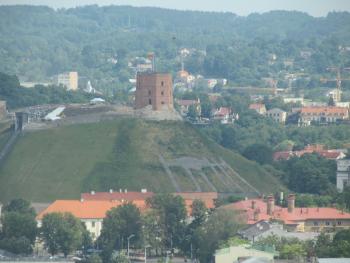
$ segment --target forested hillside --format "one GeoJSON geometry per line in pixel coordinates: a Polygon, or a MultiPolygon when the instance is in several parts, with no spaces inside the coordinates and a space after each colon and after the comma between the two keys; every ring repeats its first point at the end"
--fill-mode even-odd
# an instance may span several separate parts
{"type": "MultiPolygon", "coordinates": [[[[284,69],[283,60],[294,59],[293,71],[301,71],[313,74],[327,74],[327,67],[334,65],[350,67],[350,54],[344,47],[350,46],[350,13],[330,13],[327,17],[315,18],[299,12],[275,11],[263,14],[253,14],[246,17],[240,17],[230,13],[179,11],[156,8],[139,8],[124,6],[111,6],[107,7],[89,6],[72,9],[64,9],[54,10],[47,7],[19,6],[1,6],[0,13],[0,72],[15,74],[23,80],[32,81],[46,80],[56,74],[64,71],[73,70],[78,71],[81,76],[93,80],[94,85],[103,90],[114,90],[124,87],[128,79],[133,76],[127,66],[129,59],[136,56],[144,56],[147,52],[154,51],[157,56],[157,66],[159,70],[175,72],[180,69],[180,62],[177,56],[180,48],[193,48],[199,51],[186,58],[185,66],[191,73],[204,75],[208,77],[219,77],[226,78],[236,85],[262,85],[261,78],[277,74],[284,69]],[[275,54],[278,59],[273,65],[269,64],[270,54],[275,54]],[[310,57],[306,59],[301,56],[301,51],[310,52],[310,57]],[[111,59],[116,59],[119,63],[110,63],[111,59]]],[[[307,81],[314,85],[315,78],[307,81]]]]}

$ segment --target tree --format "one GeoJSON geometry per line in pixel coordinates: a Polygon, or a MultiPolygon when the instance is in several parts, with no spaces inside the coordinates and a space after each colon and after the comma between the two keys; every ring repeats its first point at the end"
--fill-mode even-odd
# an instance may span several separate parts
{"type": "Polygon", "coordinates": [[[42,225],[41,230],[44,242],[47,249],[48,249],[50,254],[54,255],[61,252],[66,256],[73,251],[81,247],[82,246],[83,236],[84,229],[80,220],[75,217],[69,213],[50,213],[45,215],[42,220],[42,225]]]}
{"type": "Polygon", "coordinates": [[[247,158],[251,160],[253,160],[261,164],[271,164],[273,159],[272,158],[273,152],[271,148],[263,144],[259,144],[257,143],[249,146],[244,150],[243,155],[247,158]]]}
{"type": "Polygon", "coordinates": [[[187,115],[190,119],[196,120],[199,116],[196,106],[197,105],[190,105],[189,108],[187,115]]]}
{"type": "Polygon", "coordinates": [[[162,195],[156,195],[148,200],[150,207],[155,210],[160,225],[165,238],[164,243],[167,248],[171,248],[179,246],[182,239],[184,235],[186,214],[186,210],[183,198],[179,196],[175,196],[168,194],[162,195]]]}
{"type": "Polygon", "coordinates": [[[328,106],[336,106],[336,105],[334,101],[333,97],[330,96],[328,102],[328,106]]]}
{"type": "Polygon", "coordinates": [[[13,199],[7,204],[3,207],[3,212],[11,212],[26,213],[30,214],[35,215],[35,210],[33,209],[28,201],[23,199],[13,199]]]}
{"type": "Polygon", "coordinates": [[[240,226],[239,220],[236,216],[236,214],[231,211],[226,210],[222,209],[219,209],[209,216],[208,220],[203,223],[194,233],[194,245],[193,243],[195,257],[199,258],[200,262],[210,262],[212,256],[216,249],[218,249],[221,243],[223,243],[235,235],[240,226]]]}
{"type": "Polygon", "coordinates": [[[0,248],[2,248],[16,254],[30,254],[37,235],[37,224],[35,218],[35,214],[34,210],[30,207],[30,203],[22,199],[13,200],[4,207],[4,213],[1,218],[2,229],[0,236],[0,248]]]}
{"type": "Polygon", "coordinates": [[[123,205],[116,208],[112,208],[107,214],[103,222],[103,227],[98,241],[101,245],[103,252],[102,257],[104,261],[110,261],[113,249],[120,249],[125,248],[128,236],[134,235],[133,242],[137,242],[140,241],[142,234],[142,223],[140,211],[133,203],[128,203],[123,205]]]}

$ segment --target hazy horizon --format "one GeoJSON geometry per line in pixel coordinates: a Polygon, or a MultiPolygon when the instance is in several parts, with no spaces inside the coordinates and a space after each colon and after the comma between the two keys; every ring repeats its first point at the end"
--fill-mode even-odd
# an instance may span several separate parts
{"type": "Polygon", "coordinates": [[[225,12],[231,12],[240,15],[245,16],[251,13],[261,13],[273,10],[292,10],[305,12],[313,16],[326,16],[328,12],[337,11],[350,11],[350,1],[346,0],[287,0],[283,1],[279,0],[269,0],[265,1],[257,0],[219,0],[213,1],[183,0],[98,0],[59,0],[55,1],[51,0],[0,0],[0,5],[42,5],[49,6],[53,8],[70,8],[78,6],[97,4],[101,6],[108,5],[121,5],[144,6],[150,6],[182,10],[216,11],[225,12]]]}

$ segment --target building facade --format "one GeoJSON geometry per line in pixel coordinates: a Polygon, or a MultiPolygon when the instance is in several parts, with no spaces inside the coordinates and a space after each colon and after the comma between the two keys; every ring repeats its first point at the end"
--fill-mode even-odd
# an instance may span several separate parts
{"type": "Polygon", "coordinates": [[[6,118],[7,114],[7,112],[6,101],[0,101],[0,120],[1,120],[5,118],[6,118]]]}
{"type": "Polygon", "coordinates": [[[78,88],[78,72],[67,72],[65,73],[59,74],[57,77],[57,85],[62,85],[66,87],[68,91],[69,90],[76,91],[78,88]]]}
{"type": "Polygon", "coordinates": [[[329,106],[321,107],[323,106],[318,106],[314,107],[313,106],[309,107],[302,107],[300,111],[300,120],[302,124],[310,124],[311,122],[332,123],[336,122],[340,120],[347,120],[349,117],[349,110],[346,108],[333,106],[329,106]]]}
{"type": "Polygon", "coordinates": [[[345,186],[350,186],[350,159],[343,159],[341,160],[337,160],[337,187],[338,191],[342,192],[345,186]]]}
{"type": "Polygon", "coordinates": [[[171,74],[151,73],[137,73],[137,79],[135,97],[135,109],[140,109],[145,107],[151,105],[153,110],[166,110],[173,109],[173,94],[172,87],[173,87],[171,74]]]}
{"type": "Polygon", "coordinates": [[[332,207],[295,207],[295,195],[291,193],[288,197],[288,207],[286,208],[276,205],[274,197],[273,195],[268,196],[266,200],[262,199],[253,199],[240,201],[235,203],[223,206],[222,209],[233,209],[238,213],[242,221],[243,221],[248,225],[252,225],[263,220],[266,221],[280,221],[287,231],[300,232],[320,232],[324,231],[331,232],[350,228],[350,214],[332,207]]]}
{"type": "Polygon", "coordinates": [[[279,123],[285,123],[287,115],[287,113],[286,112],[282,110],[277,108],[272,108],[274,109],[271,109],[266,112],[266,116],[273,119],[275,121],[279,123]]]}

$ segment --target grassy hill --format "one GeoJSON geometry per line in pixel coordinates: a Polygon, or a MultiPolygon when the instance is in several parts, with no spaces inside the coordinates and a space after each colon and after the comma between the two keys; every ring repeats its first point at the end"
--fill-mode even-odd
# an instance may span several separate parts
{"type": "Polygon", "coordinates": [[[203,136],[189,124],[178,122],[155,122],[136,119],[121,119],[114,121],[58,127],[54,129],[25,133],[20,139],[0,169],[0,200],[4,201],[17,197],[22,197],[32,201],[43,202],[49,201],[59,198],[79,198],[79,192],[92,190],[101,191],[107,191],[111,188],[116,189],[125,188],[139,191],[142,187],[158,192],[166,192],[175,191],[176,187],[171,179],[174,179],[182,191],[194,191],[200,189],[204,191],[215,189],[224,192],[254,192],[256,187],[261,192],[275,191],[281,187],[280,183],[260,166],[247,160],[241,156],[225,149],[203,136]],[[211,163],[198,169],[191,167],[193,160],[211,163]],[[169,165],[167,174],[164,161],[169,165]]]}

